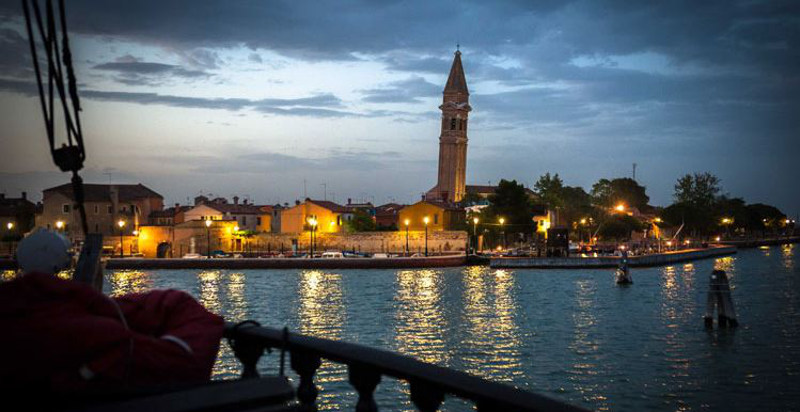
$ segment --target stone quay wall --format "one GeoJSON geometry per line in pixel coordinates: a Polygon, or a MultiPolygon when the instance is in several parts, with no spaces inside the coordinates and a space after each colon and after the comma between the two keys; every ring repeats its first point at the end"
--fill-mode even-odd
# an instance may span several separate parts
{"type": "MultiPolygon", "coordinates": [[[[406,246],[406,231],[393,231],[389,232],[324,233],[316,233],[316,251],[320,252],[329,251],[350,251],[372,253],[404,253],[406,246]]],[[[296,242],[298,252],[305,252],[309,251],[310,235],[309,231],[302,233],[264,233],[258,234],[246,240],[246,245],[243,249],[255,252],[287,252],[292,250],[292,245],[296,242]]],[[[463,231],[429,231],[427,236],[428,250],[430,254],[462,252],[466,250],[468,235],[463,231]]],[[[409,248],[411,253],[424,253],[425,247],[425,231],[410,231],[408,235],[409,248]]]]}
{"type": "Polygon", "coordinates": [[[462,254],[453,255],[424,257],[372,258],[340,258],[334,259],[310,258],[243,258],[235,259],[229,258],[215,259],[156,259],[116,258],[107,260],[105,269],[112,270],[176,269],[312,269],[391,269],[453,267],[466,265],[466,255],[462,254]]]}
{"type": "MultiPolygon", "coordinates": [[[[601,257],[563,257],[559,258],[553,257],[496,257],[491,259],[489,267],[496,268],[613,268],[618,266],[620,257],[608,256],[601,257]]],[[[704,249],[693,249],[647,255],[629,257],[629,265],[633,267],[639,267],[656,266],[727,255],[736,253],[737,249],[731,246],[714,246],[704,249]]]]}

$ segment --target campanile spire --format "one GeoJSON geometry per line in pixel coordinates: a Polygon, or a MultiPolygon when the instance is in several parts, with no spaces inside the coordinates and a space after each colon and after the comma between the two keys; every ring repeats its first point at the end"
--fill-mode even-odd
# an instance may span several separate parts
{"type": "Polygon", "coordinates": [[[437,185],[426,193],[426,199],[453,202],[461,201],[465,194],[465,182],[468,114],[471,110],[469,103],[469,93],[462,63],[460,50],[456,50],[448,78],[443,93],[443,103],[439,108],[442,112],[437,185]]]}

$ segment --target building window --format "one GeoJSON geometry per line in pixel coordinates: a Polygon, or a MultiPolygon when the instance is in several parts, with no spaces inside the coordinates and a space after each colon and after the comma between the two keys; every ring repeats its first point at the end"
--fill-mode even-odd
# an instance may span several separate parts
{"type": "Polygon", "coordinates": [[[107,205],[107,214],[113,214],[113,205],[107,205]]]}
{"type": "Polygon", "coordinates": [[[247,224],[247,220],[246,216],[242,216],[242,226],[245,226],[247,224]]]}
{"type": "Polygon", "coordinates": [[[256,222],[258,226],[261,226],[262,222],[261,217],[256,217],[256,222]]]}
{"type": "Polygon", "coordinates": [[[65,214],[69,214],[70,210],[70,205],[68,204],[63,204],[62,207],[62,213],[65,214]]]}
{"type": "Polygon", "coordinates": [[[99,214],[99,205],[94,205],[94,212],[95,214],[99,214]]]}
{"type": "Polygon", "coordinates": [[[438,224],[438,213],[436,213],[433,215],[434,219],[434,224],[438,224]]]}
{"type": "Polygon", "coordinates": [[[456,120],[455,118],[451,118],[450,130],[455,130],[456,128],[456,120]]]}
{"type": "MultiPolygon", "coordinates": [[[[99,224],[96,223],[95,226],[95,232],[98,233],[99,231],[99,224]]],[[[97,209],[98,207],[96,206],[95,208],[97,209]]]]}

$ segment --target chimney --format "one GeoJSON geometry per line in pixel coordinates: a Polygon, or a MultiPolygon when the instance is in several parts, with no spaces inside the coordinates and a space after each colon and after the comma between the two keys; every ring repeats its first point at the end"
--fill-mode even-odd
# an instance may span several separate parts
{"type": "MultiPolygon", "coordinates": [[[[239,197],[237,196],[233,196],[233,201],[234,205],[238,205],[239,199],[239,197]]],[[[245,202],[246,204],[246,199],[245,202]]]]}
{"type": "Polygon", "coordinates": [[[300,201],[299,200],[295,200],[295,205],[300,205],[300,201]]]}
{"type": "Polygon", "coordinates": [[[347,200],[347,204],[349,205],[352,204],[351,198],[348,198],[347,200]]]}
{"type": "Polygon", "coordinates": [[[23,200],[27,200],[27,193],[24,191],[22,191],[21,194],[21,196],[23,200]]]}

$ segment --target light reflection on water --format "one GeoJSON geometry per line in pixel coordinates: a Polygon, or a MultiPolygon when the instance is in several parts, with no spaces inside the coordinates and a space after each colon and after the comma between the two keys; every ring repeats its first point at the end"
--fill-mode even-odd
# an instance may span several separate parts
{"type": "MultiPolygon", "coordinates": [[[[108,276],[111,291],[135,291],[153,287],[172,287],[188,291],[209,308],[232,320],[252,318],[270,326],[296,325],[295,330],[311,335],[374,345],[565,400],[598,410],[800,410],[800,299],[795,248],[774,248],[767,254],[761,249],[741,251],[738,255],[664,267],[633,269],[634,285],[623,289],[614,285],[612,270],[525,270],[503,271],[479,267],[428,270],[278,271],[156,271],[117,273],[108,276]],[[710,272],[714,267],[728,271],[741,325],[735,332],[706,332],[701,324],[710,272]]],[[[338,410],[349,406],[356,400],[343,366],[324,363],[318,377],[320,410],[338,410]]],[[[407,386],[384,380],[379,406],[384,410],[410,409],[407,386]]],[[[240,369],[224,342],[214,376],[233,377],[240,369]]],[[[446,403],[446,410],[472,410],[470,405],[446,403]]]]}

